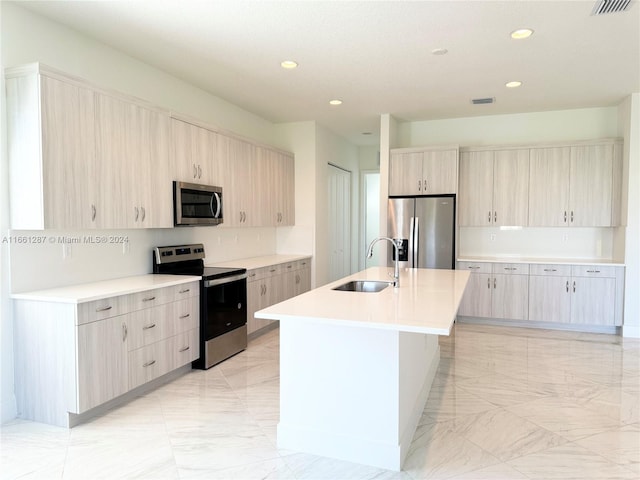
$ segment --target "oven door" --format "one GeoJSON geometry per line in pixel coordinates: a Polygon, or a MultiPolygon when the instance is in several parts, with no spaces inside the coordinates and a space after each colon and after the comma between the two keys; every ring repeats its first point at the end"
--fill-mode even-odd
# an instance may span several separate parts
{"type": "Polygon", "coordinates": [[[180,182],[174,182],[174,223],[176,226],[195,225],[216,225],[222,223],[223,219],[222,204],[222,188],[218,187],[180,182]]]}
{"type": "Polygon", "coordinates": [[[238,276],[205,281],[203,291],[201,318],[201,333],[204,337],[205,342],[244,325],[247,323],[246,273],[238,276]]]}

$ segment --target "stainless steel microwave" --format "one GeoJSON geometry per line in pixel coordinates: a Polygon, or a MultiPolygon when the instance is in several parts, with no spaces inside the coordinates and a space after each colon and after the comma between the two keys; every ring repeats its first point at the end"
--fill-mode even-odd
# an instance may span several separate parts
{"type": "Polygon", "coordinates": [[[173,193],[174,203],[174,225],[179,226],[194,226],[217,225],[223,222],[223,214],[222,187],[211,186],[174,181],[173,184],[174,189],[173,193]]]}

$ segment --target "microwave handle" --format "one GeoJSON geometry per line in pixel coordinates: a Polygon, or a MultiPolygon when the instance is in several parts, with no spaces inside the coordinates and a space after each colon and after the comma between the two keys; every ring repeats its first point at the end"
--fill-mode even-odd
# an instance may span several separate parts
{"type": "MultiPolygon", "coordinates": [[[[221,199],[218,193],[214,191],[213,195],[216,197],[217,208],[214,214],[214,218],[219,218],[221,210],[221,199]]],[[[211,203],[213,203],[213,196],[211,199],[211,203]]],[[[213,205],[211,205],[211,209],[213,212],[213,205]]]]}

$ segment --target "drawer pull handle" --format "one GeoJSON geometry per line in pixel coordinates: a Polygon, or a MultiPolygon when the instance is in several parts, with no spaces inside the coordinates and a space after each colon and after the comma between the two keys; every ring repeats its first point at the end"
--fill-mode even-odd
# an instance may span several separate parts
{"type": "Polygon", "coordinates": [[[156,297],[154,296],[150,297],[147,297],[142,299],[143,302],[146,302],[151,301],[156,299],[156,297]]]}
{"type": "Polygon", "coordinates": [[[148,330],[153,328],[157,326],[156,325],[155,323],[147,326],[145,326],[143,328],[143,330],[148,330]]]}
{"type": "Polygon", "coordinates": [[[290,269],[292,268],[292,265],[288,265],[287,268],[290,269]]]}
{"type": "Polygon", "coordinates": [[[143,365],[144,368],[154,365],[157,362],[154,360],[151,361],[144,364],[143,365]]]}
{"type": "Polygon", "coordinates": [[[303,262],[302,265],[305,266],[307,265],[307,262],[303,262]]]}
{"type": "Polygon", "coordinates": [[[112,309],[112,306],[105,306],[107,307],[96,308],[96,312],[100,312],[107,311],[112,309]]]}
{"type": "Polygon", "coordinates": [[[558,270],[554,269],[544,269],[545,272],[555,272],[558,270]]]}
{"type": "Polygon", "coordinates": [[[468,269],[478,269],[481,267],[479,266],[468,266],[468,269]]]}
{"type": "Polygon", "coordinates": [[[190,314],[188,313],[186,314],[181,315],[180,314],[179,319],[182,319],[190,317],[190,314]]]}
{"type": "Polygon", "coordinates": [[[569,281],[566,281],[566,291],[568,294],[569,290],[569,281]]]}
{"type": "Polygon", "coordinates": [[[231,326],[231,322],[230,322],[226,323],[227,328],[229,326],[231,326]]]}
{"type": "Polygon", "coordinates": [[[190,289],[183,289],[185,290],[180,290],[179,293],[181,294],[190,292],[190,289]]]}
{"type": "Polygon", "coordinates": [[[276,269],[271,269],[269,270],[271,274],[272,273],[276,271],[276,269]]]}
{"type": "Polygon", "coordinates": [[[249,277],[255,277],[256,275],[256,273],[253,273],[249,274],[249,277]]]}
{"type": "Polygon", "coordinates": [[[518,269],[515,267],[504,267],[504,270],[510,271],[514,271],[518,269]]]}
{"type": "Polygon", "coordinates": [[[180,353],[184,352],[190,349],[190,346],[186,346],[179,350],[180,353]]]}
{"type": "Polygon", "coordinates": [[[587,270],[587,273],[600,273],[600,271],[598,270],[587,270]]]}

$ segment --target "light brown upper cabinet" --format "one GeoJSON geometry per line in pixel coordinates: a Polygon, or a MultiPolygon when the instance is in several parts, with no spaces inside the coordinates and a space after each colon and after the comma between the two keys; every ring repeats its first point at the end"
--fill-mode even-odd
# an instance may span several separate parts
{"type": "Polygon", "coordinates": [[[395,149],[391,151],[389,174],[389,195],[393,196],[406,195],[426,195],[455,194],[457,190],[458,160],[458,147],[435,148],[431,149],[426,147],[419,149],[414,148],[404,149],[395,149]]]}
{"type": "Polygon", "coordinates": [[[530,191],[529,226],[561,226],[602,227],[615,226],[619,224],[621,170],[621,146],[613,142],[607,142],[602,144],[592,144],[542,148],[532,148],[530,156],[530,191]]]}
{"type": "Polygon", "coordinates": [[[12,228],[25,230],[38,229],[90,228],[96,227],[96,196],[97,190],[95,133],[94,92],[74,82],[53,76],[44,75],[37,68],[8,70],[6,80],[7,102],[7,127],[11,197],[10,207],[12,228]]]}
{"type": "Polygon", "coordinates": [[[529,190],[529,149],[505,149],[503,150],[489,150],[463,151],[460,155],[460,183],[458,201],[460,226],[527,226],[529,190]]]}
{"type": "Polygon", "coordinates": [[[218,154],[218,133],[176,118],[171,118],[172,158],[172,174],[173,180],[198,184],[222,186],[221,169],[221,164],[218,154]]]}

